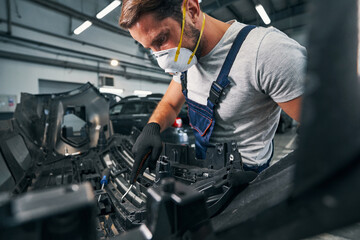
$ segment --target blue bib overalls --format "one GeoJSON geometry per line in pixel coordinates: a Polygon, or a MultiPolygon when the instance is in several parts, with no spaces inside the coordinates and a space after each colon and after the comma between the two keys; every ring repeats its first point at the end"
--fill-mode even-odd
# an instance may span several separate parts
{"type": "Polygon", "coordinates": [[[230,82],[228,79],[228,76],[231,69],[234,61],[244,41],[251,30],[255,28],[255,26],[246,26],[239,32],[227,56],[219,74],[216,81],[215,80],[212,84],[207,102],[207,105],[202,105],[188,98],[187,93],[187,77],[185,71],[181,76],[181,80],[183,91],[188,107],[188,112],[190,124],[194,130],[195,137],[196,153],[196,159],[205,159],[207,147],[209,146],[209,141],[214,128],[215,120],[214,112],[214,108],[218,105],[220,96],[222,95],[224,89],[229,86],[230,82]]]}

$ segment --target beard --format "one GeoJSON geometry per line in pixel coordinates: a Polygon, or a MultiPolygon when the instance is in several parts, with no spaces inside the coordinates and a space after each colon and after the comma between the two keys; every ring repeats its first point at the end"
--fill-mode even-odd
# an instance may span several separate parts
{"type": "MultiPolygon", "coordinates": [[[[195,48],[200,35],[200,31],[191,24],[186,24],[184,31],[184,36],[190,39],[191,39],[192,46],[189,49],[193,51],[195,48]]],[[[198,59],[200,58],[204,42],[203,35],[201,39],[197,50],[195,54],[195,55],[198,59]]]]}

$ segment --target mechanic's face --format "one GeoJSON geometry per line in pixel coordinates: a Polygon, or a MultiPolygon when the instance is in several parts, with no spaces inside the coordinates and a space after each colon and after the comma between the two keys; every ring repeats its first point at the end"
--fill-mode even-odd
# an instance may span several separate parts
{"type": "MultiPolygon", "coordinates": [[[[144,48],[150,48],[154,52],[165,50],[172,48],[176,48],[179,44],[181,32],[181,24],[172,18],[170,17],[164,19],[160,21],[155,19],[152,13],[148,14],[144,14],[133,27],[129,28],[129,32],[133,38],[144,46],[144,48]]],[[[186,21],[182,45],[182,47],[187,48],[192,51],[194,49],[200,33],[190,21],[186,21]]],[[[201,42],[197,52],[197,53],[201,53],[201,42]]]]}

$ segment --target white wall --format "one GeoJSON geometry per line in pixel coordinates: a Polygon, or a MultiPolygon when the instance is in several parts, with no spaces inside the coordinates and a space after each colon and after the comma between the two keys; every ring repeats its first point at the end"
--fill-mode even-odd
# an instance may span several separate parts
{"type": "MultiPolygon", "coordinates": [[[[26,92],[35,94],[39,93],[38,80],[41,79],[69,82],[82,83],[90,82],[97,87],[98,79],[97,73],[83,71],[49,66],[44,66],[37,64],[11,60],[0,59],[0,94],[13,95],[11,94],[17,95],[18,103],[20,100],[20,92],[26,92]]],[[[164,93],[167,88],[167,84],[158,84],[136,79],[126,79],[119,76],[115,76],[115,80],[114,82],[115,88],[120,88],[125,90],[122,96],[133,95],[133,91],[138,89],[143,90],[148,90],[154,93],[164,93]]]]}
{"type": "Polygon", "coordinates": [[[59,81],[69,82],[84,83],[89,82],[97,86],[97,74],[88,72],[49,66],[44,67],[43,65],[29,63],[18,61],[0,59],[0,93],[5,94],[14,94],[18,95],[18,99],[20,99],[20,92],[28,92],[33,94],[37,94],[39,90],[38,83],[38,79],[54,80],[59,81]]]}

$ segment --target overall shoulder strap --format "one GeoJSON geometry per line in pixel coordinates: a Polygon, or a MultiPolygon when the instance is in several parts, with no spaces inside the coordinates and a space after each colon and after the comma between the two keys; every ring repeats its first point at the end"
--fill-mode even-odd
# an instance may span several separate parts
{"type": "Polygon", "coordinates": [[[183,72],[182,72],[180,77],[182,88],[183,95],[184,94],[187,98],[187,71],[183,72]]]}
{"type": "Polygon", "coordinates": [[[208,100],[213,106],[217,104],[220,97],[222,93],[224,88],[225,88],[229,85],[230,81],[228,79],[228,75],[232,67],[234,61],[244,41],[250,32],[252,30],[257,26],[249,25],[244,27],[244,28],[240,30],[227,56],[221,69],[216,81],[213,82],[210,91],[208,100]]]}

